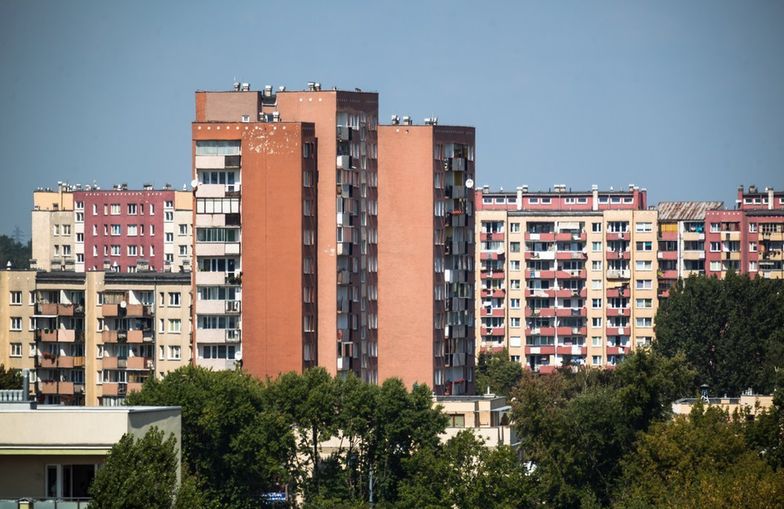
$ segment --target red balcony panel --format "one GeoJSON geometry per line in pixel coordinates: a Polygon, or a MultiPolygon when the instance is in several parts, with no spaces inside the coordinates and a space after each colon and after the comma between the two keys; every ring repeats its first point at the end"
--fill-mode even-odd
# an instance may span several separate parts
{"type": "Polygon", "coordinates": [[[605,331],[608,336],[622,336],[630,334],[630,326],[624,327],[612,327],[608,326],[605,331]]]}
{"type": "Polygon", "coordinates": [[[555,241],[555,232],[541,233],[537,233],[525,232],[525,240],[528,241],[551,242],[555,241]]]}
{"type": "Polygon", "coordinates": [[[625,287],[616,287],[614,288],[608,288],[606,291],[606,296],[609,298],[626,297],[630,297],[630,290],[625,287]]]}
{"type": "Polygon", "coordinates": [[[571,327],[570,327],[561,326],[557,327],[557,334],[560,336],[568,336],[573,335],[573,328],[571,327]]]}
{"type": "Polygon", "coordinates": [[[525,279],[541,279],[550,280],[556,278],[556,272],[552,270],[544,270],[540,271],[527,269],[525,272],[525,279]]]}
{"type": "Polygon", "coordinates": [[[587,254],[580,251],[557,251],[556,254],[556,260],[583,260],[587,259],[587,254]]]}
{"type": "Polygon", "coordinates": [[[525,355],[555,355],[555,345],[546,345],[544,346],[525,346],[525,355]]]}
{"type": "Polygon", "coordinates": [[[606,260],[630,260],[631,256],[630,251],[614,251],[608,250],[606,253],[606,260]]]}
{"type": "Polygon", "coordinates": [[[676,232],[660,232],[658,236],[659,239],[665,241],[674,241],[678,240],[678,233],[676,232]]]}
{"type": "Polygon", "coordinates": [[[542,366],[537,366],[536,371],[542,374],[550,374],[554,373],[557,368],[556,366],[546,365],[542,366]]]}
{"type": "Polygon", "coordinates": [[[559,345],[557,348],[557,353],[560,355],[586,355],[587,351],[587,348],[576,345],[559,345]]]}
{"type": "Polygon", "coordinates": [[[607,232],[606,236],[606,240],[609,241],[618,240],[622,240],[629,241],[631,237],[630,232],[607,232]]]}
{"type": "Polygon", "coordinates": [[[540,328],[539,329],[539,335],[546,337],[550,337],[555,335],[555,327],[542,327],[540,328]]]}
{"type": "Polygon", "coordinates": [[[609,317],[616,316],[625,316],[627,317],[631,315],[631,309],[627,307],[625,308],[620,308],[608,307],[605,314],[609,317]]]}
{"type": "Polygon", "coordinates": [[[657,255],[659,260],[670,260],[668,261],[677,260],[678,258],[678,252],[676,251],[659,251],[657,255]]]}
{"type": "Polygon", "coordinates": [[[503,256],[503,255],[496,252],[481,252],[480,255],[480,260],[498,260],[499,256],[503,256]]]}
{"type": "Polygon", "coordinates": [[[665,271],[660,271],[659,275],[659,279],[666,280],[670,280],[674,281],[678,279],[678,274],[677,270],[663,270],[665,271]]]}
{"type": "Polygon", "coordinates": [[[39,387],[42,394],[51,395],[74,395],[74,382],[41,381],[39,383],[39,387]]]}
{"type": "Polygon", "coordinates": [[[482,307],[480,314],[481,317],[505,317],[505,312],[504,308],[490,308],[482,307]]]}
{"type": "Polygon", "coordinates": [[[501,298],[505,296],[506,294],[505,290],[501,289],[497,289],[492,291],[492,297],[497,298],[501,298]]]}

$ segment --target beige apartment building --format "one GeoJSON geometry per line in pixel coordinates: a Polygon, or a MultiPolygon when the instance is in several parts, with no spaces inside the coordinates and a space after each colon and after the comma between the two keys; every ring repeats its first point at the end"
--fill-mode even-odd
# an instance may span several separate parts
{"type": "Polygon", "coordinates": [[[562,365],[614,366],[634,347],[648,345],[654,338],[653,321],[657,307],[657,214],[655,210],[645,210],[646,192],[631,185],[628,191],[567,191],[564,185],[547,191],[531,192],[521,186],[516,193],[492,193],[486,188],[477,192],[476,256],[480,264],[476,288],[476,315],[480,323],[476,330],[477,352],[507,349],[512,359],[535,371],[549,372],[562,365]]]}
{"type": "Polygon", "coordinates": [[[53,272],[3,271],[0,275],[1,290],[0,313],[5,320],[0,331],[0,358],[6,366],[16,369],[31,369],[32,390],[40,403],[50,404],[115,406],[122,403],[128,392],[140,389],[142,383],[151,376],[161,376],[190,362],[191,309],[190,274],[145,272],[134,273],[57,271],[53,272]]]}

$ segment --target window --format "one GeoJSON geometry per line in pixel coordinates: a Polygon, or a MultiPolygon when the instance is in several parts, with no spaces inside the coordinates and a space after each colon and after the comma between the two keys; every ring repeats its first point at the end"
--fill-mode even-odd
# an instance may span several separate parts
{"type": "Polygon", "coordinates": [[[718,272],[722,270],[720,261],[711,261],[710,264],[710,270],[716,272],[718,272]]]}
{"type": "Polygon", "coordinates": [[[592,232],[596,232],[597,233],[602,231],[602,224],[598,222],[594,222],[593,224],[592,222],[592,232]]]}
{"type": "Polygon", "coordinates": [[[155,213],[155,208],[154,204],[149,204],[149,215],[154,215],[155,213]]]}
{"type": "Polygon", "coordinates": [[[112,215],[120,215],[121,211],[120,205],[118,204],[111,204],[110,209],[111,216],[112,215]]]}
{"type": "Polygon", "coordinates": [[[92,214],[93,216],[97,216],[98,214],[98,208],[97,204],[93,204],[92,207],[92,214]]]}
{"type": "Polygon", "coordinates": [[[520,289],[521,287],[521,280],[517,279],[511,279],[510,282],[510,289],[520,289]]]}
{"type": "Polygon", "coordinates": [[[511,317],[510,320],[510,327],[513,328],[518,328],[520,327],[521,319],[518,317],[511,317]]]}
{"type": "Polygon", "coordinates": [[[636,270],[647,271],[653,270],[652,269],[652,261],[648,260],[637,260],[635,263],[636,270]]]}
{"type": "Polygon", "coordinates": [[[601,271],[602,269],[602,260],[593,260],[592,263],[591,267],[593,271],[601,271]]]}
{"type": "Polygon", "coordinates": [[[127,228],[127,235],[130,236],[137,236],[138,232],[138,228],[137,225],[128,225],[127,228]]]}
{"type": "Polygon", "coordinates": [[[596,298],[592,299],[592,308],[595,309],[600,309],[602,306],[602,299],[600,298],[596,298]]]}
{"type": "Polygon", "coordinates": [[[188,234],[188,225],[186,224],[180,224],[179,227],[179,235],[183,236],[188,234]]]}
{"type": "Polygon", "coordinates": [[[63,225],[62,226],[62,234],[65,236],[69,236],[71,233],[71,225],[65,224],[63,225]]]}
{"type": "Polygon", "coordinates": [[[226,359],[233,360],[235,356],[236,348],[234,345],[204,345],[199,347],[199,353],[201,358],[206,359],[226,359]]]}
{"type": "Polygon", "coordinates": [[[169,346],[169,360],[180,360],[181,358],[181,347],[179,346],[169,346]]]}
{"type": "Polygon", "coordinates": [[[520,299],[516,298],[512,298],[511,300],[510,298],[510,308],[513,309],[520,309],[520,299]]]}
{"type": "Polygon", "coordinates": [[[711,223],[710,226],[710,231],[715,233],[720,231],[720,224],[718,223],[711,223]]]}
{"type": "Polygon", "coordinates": [[[174,219],[174,212],[172,211],[165,211],[164,216],[164,221],[167,222],[172,222],[174,219]]]}
{"type": "Polygon", "coordinates": [[[84,221],[84,212],[75,212],[75,222],[78,223],[83,223],[84,221]]]}
{"type": "Polygon", "coordinates": [[[593,241],[592,244],[592,251],[594,252],[598,252],[602,251],[602,242],[600,241],[593,241]]]}
{"type": "Polygon", "coordinates": [[[37,354],[37,350],[36,343],[29,343],[28,354],[29,357],[35,357],[37,354]]]}
{"type": "Polygon", "coordinates": [[[64,256],[70,256],[71,254],[71,246],[69,245],[63,245],[62,248],[62,252],[64,256]]]}
{"type": "Polygon", "coordinates": [[[597,355],[593,356],[592,357],[592,364],[596,366],[601,365],[602,357],[597,355]]]}
{"type": "Polygon", "coordinates": [[[179,245],[179,255],[182,256],[187,256],[188,252],[188,245],[179,245]]]}
{"type": "Polygon", "coordinates": [[[21,331],[22,329],[22,318],[20,317],[11,317],[10,320],[10,330],[15,331],[21,331]]]}
{"type": "Polygon", "coordinates": [[[510,260],[510,271],[520,271],[521,262],[518,260],[510,260]]]}
{"type": "Polygon", "coordinates": [[[13,305],[21,305],[22,303],[22,292],[20,291],[11,291],[10,294],[10,303],[13,305]]]}
{"type": "Polygon", "coordinates": [[[168,322],[168,332],[171,333],[177,333],[181,332],[181,320],[179,319],[169,319],[168,322]]]}
{"type": "Polygon", "coordinates": [[[174,234],[171,232],[166,232],[165,235],[165,242],[168,243],[173,243],[174,241],[174,234]]]}
{"type": "Polygon", "coordinates": [[[181,305],[181,296],[180,292],[170,292],[168,293],[169,301],[169,306],[173,306],[178,307],[181,305]]]}
{"type": "Polygon", "coordinates": [[[651,232],[652,230],[652,223],[650,222],[638,222],[640,223],[636,223],[636,232],[651,232]]]}
{"type": "Polygon", "coordinates": [[[515,253],[519,253],[520,251],[520,242],[511,242],[510,245],[510,252],[515,253]]]}
{"type": "Polygon", "coordinates": [[[755,223],[749,223],[749,231],[750,233],[754,233],[757,232],[757,224],[755,223]]]}
{"type": "Polygon", "coordinates": [[[84,233],[76,233],[76,242],[79,243],[83,243],[84,241],[84,233]]]}
{"type": "Polygon", "coordinates": [[[174,261],[174,257],[173,253],[165,253],[164,257],[164,261],[167,262],[172,262],[174,261]]]}
{"type": "Polygon", "coordinates": [[[205,213],[209,214],[216,213],[240,213],[240,202],[239,198],[197,198],[196,203],[196,211],[201,214],[205,213]]]}
{"type": "Polygon", "coordinates": [[[755,272],[759,269],[758,268],[757,262],[753,261],[750,261],[749,264],[749,272],[755,272]]]}
{"type": "Polygon", "coordinates": [[[170,200],[166,200],[164,203],[164,209],[172,209],[174,208],[173,203],[174,202],[170,200]]]}
{"type": "Polygon", "coordinates": [[[159,360],[165,360],[165,346],[163,345],[159,345],[159,360]]]}
{"type": "Polygon", "coordinates": [[[639,251],[651,251],[652,249],[652,242],[650,241],[640,241],[636,242],[636,249],[639,251]]]}
{"type": "Polygon", "coordinates": [[[520,223],[514,222],[512,223],[510,223],[510,233],[519,233],[520,231],[520,223]]]}
{"type": "Polygon", "coordinates": [[[111,235],[113,236],[117,236],[121,235],[121,225],[117,224],[112,224],[111,227],[111,235]]]}
{"type": "Polygon", "coordinates": [[[646,308],[651,308],[652,306],[652,299],[648,298],[640,298],[636,299],[636,307],[639,308],[645,309],[646,308]]]}
{"type": "Polygon", "coordinates": [[[20,343],[10,343],[10,357],[21,357],[22,355],[22,344],[20,343]]]}
{"type": "Polygon", "coordinates": [[[137,205],[135,204],[129,204],[127,205],[128,215],[137,215],[138,211],[137,205]]]}
{"type": "Polygon", "coordinates": [[[639,289],[652,289],[652,280],[643,280],[639,279],[637,280],[636,281],[636,288],[639,289]]]}
{"type": "Polygon", "coordinates": [[[710,242],[710,251],[713,252],[717,252],[721,251],[721,243],[719,242],[710,242]]]}
{"type": "Polygon", "coordinates": [[[111,248],[111,255],[114,256],[120,256],[120,246],[118,245],[112,245],[111,248]]]}
{"type": "Polygon", "coordinates": [[[602,281],[603,280],[592,280],[591,283],[591,288],[594,290],[601,290],[603,286],[602,281]]]}
{"type": "Polygon", "coordinates": [[[602,346],[602,337],[600,336],[592,336],[592,346],[594,347],[598,347],[602,346]]]}
{"type": "Polygon", "coordinates": [[[652,327],[652,318],[650,317],[637,317],[635,321],[637,327],[652,327]]]}
{"type": "Polygon", "coordinates": [[[602,326],[602,317],[593,317],[592,320],[592,327],[595,328],[601,328],[602,326]]]}
{"type": "Polygon", "coordinates": [[[127,250],[128,256],[138,256],[138,249],[136,245],[129,245],[128,247],[127,245],[127,250]]]}

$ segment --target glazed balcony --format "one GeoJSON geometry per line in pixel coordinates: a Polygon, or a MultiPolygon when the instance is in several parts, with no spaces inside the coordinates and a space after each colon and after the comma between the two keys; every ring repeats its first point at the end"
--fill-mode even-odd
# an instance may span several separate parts
{"type": "Polygon", "coordinates": [[[42,394],[47,395],[74,395],[74,383],[65,381],[39,381],[39,389],[42,394]]]}
{"type": "Polygon", "coordinates": [[[611,317],[619,316],[623,316],[627,317],[631,316],[631,308],[627,307],[608,307],[606,311],[606,316],[611,317]]]}
{"type": "Polygon", "coordinates": [[[606,260],[631,260],[631,254],[629,250],[623,251],[616,251],[608,250],[606,253],[606,260]]]}

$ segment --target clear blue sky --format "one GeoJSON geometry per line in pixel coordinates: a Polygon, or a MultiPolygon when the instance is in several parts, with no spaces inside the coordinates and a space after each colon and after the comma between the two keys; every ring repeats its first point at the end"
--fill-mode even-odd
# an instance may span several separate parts
{"type": "Polygon", "coordinates": [[[720,199],[731,205],[738,183],[784,188],[784,1],[521,2],[433,1],[286,2],[38,1],[5,0],[0,2],[0,147],[4,185],[0,187],[0,233],[10,233],[16,224],[29,234],[32,191],[36,186],[54,186],[58,180],[107,186],[125,181],[134,188],[145,182],[181,186],[190,180],[190,123],[194,117],[193,92],[197,89],[228,89],[236,77],[259,88],[267,84],[303,89],[308,81],[321,81],[322,86],[380,91],[382,122],[393,113],[411,115],[418,121],[436,114],[442,124],[465,124],[477,126],[478,183],[509,189],[524,183],[538,190],[559,182],[575,188],[639,185],[649,190],[649,200],[720,199]]]}

